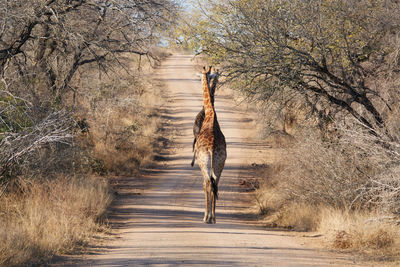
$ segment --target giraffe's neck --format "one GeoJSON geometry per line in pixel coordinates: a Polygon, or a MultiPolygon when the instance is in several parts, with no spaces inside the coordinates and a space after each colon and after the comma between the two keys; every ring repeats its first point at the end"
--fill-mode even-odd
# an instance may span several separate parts
{"type": "Polygon", "coordinates": [[[207,73],[203,73],[203,99],[204,103],[203,104],[205,112],[205,118],[213,118],[210,120],[213,124],[213,119],[215,115],[213,104],[212,102],[213,102],[211,98],[209,84],[207,78],[207,73]]]}
{"type": "Polygon", "coordinates": [[[216,76],[216,78],[215,76],[211,85],[210,90],[211,102],[214,107],[214,97],[215,93],[216,85],[218,81],[218,76],[216,76]]]}

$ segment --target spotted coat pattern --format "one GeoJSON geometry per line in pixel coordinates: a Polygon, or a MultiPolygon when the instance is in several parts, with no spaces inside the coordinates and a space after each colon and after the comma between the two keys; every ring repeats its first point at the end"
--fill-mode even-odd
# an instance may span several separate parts
{"type": "MultiPolygon", "coordinates": [[[[201,111],[197,114],[193,127],[193,133],[194,137],[193,146],[193,151],[194,151],[196,140],[197,142],[197,137],[200,132],[205,116],[205,111],[203,106],[201,111]]],[[[211,102],[213,106],[214,104],[214,98],[216,86],[218,82],[219,71],[218,70],[212,75],[210,75],[209,71],[207,74],[207,78],[209,82],[210,85],[211,83],[210,92],[211,102]]],[[[191,164],[192,168],[194,165],[195,159],[195,155],[193,155],[193,158],[191,164]]]]}
{"type": "Polygon", "coordinates": [[[205,195],[205,212],[203,221],[206,223],[216,223],[215,210],[216,200],[218,197],[218,185],[225,163],[227,155],[225,138],[220,128],[211,98],[209,84],[207,80],[207,73],[210,73],[211,67],[207,71],[204,67],[202,72],[203,78],[202,86],[203,88],[203,105],[205,114],[203,122],[195,144],[195,156],[203,176],[203,187],[205,195]]]}

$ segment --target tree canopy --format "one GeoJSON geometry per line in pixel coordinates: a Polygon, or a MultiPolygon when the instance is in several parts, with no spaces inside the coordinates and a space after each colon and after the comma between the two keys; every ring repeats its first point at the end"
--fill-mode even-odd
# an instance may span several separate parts
{"type": "Polygon", "coordinates": [[[203,54],[215,64],[222,64],[227,81],[233,87],[240,90],[253,99],[267,102],[278,95],[283,96],[286,100],[298,96],[313,109],[330,116],[341,113],[349,114],[374,133],[381,131],[386,132],[387,114],[392,109],[398,92],[392,88],[384,90],[376,81],[387,68],[399,70],[399,43],[391,42],[400,32],[400,19],[398,15],[400,5],[397,1],[381,0],[347,0],[327,0],[265,1],[233,0],[231,1],[205,1],[200,4],[201,11],[187,19],[179,29],[179,33],[186,37],[183,43],[203,54]]]}

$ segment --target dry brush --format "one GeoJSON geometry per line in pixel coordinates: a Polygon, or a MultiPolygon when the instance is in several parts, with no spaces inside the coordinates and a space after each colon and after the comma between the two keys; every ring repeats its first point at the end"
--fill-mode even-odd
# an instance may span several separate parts
{"type": "Polygon", "coordinates": [[[105,209],[111,200],[111,192],[106,180],[97,177],[101,174],[132,174],[147,162],[151,161],[158,123],[154,102],[149,105],[149,98],[157,99],[159,93],[147,77],[151,71],[166,54],[155,46],[162,40],[163,31],[174,21],[177,7],[173,1],[163,0],[70,0],[66,1],[56,0],[12,1],[0,1],[0,221],[3,226],[0,231],[0,265],[14,265],[44,263],[55,254],[69,251],[87,241],[89,236],[98,230],[105,209]],[[148,119],[151,123],[144,123],[148,119]]]}

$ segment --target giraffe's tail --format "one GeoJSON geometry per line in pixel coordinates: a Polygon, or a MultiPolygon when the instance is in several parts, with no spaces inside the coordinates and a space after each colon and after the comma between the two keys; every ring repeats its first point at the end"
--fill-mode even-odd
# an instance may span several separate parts
{"type": "Polygon", "coordinates": [[[215,176],[214,178],[212,174],[210,177],[210,179],[211,183],[213,192],[214,192],[215,198],[218,199],[218,184],[217,186],[216,181],[215,176]]]}
{"type": "Polygon", "coordinates": [[[195,145],[196,138],[194,139],[193,148],[193,156],[191,164],[192,168],[193,167],[195,162],[196,156],[197,150],[196,152],[195,145]]]}
{"type": "Polygon", "coordinates": [[[196,156],[196,152],[194,152],[191,164],[192,168],[194,165],[196,156]]]}

